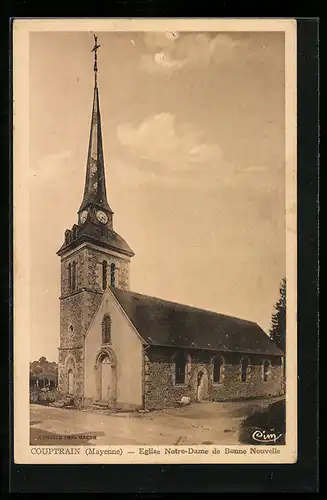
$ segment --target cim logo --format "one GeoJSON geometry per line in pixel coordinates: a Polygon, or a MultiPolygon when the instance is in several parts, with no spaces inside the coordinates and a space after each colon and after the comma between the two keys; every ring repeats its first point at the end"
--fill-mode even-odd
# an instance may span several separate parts
{"type": "Polygon", "coordinates": [[[252,437],[255,441],[263,443],[275,443],[281,438],[282,434],[283,433],[278,434],[274,432],[262,430],[256,430],[252,433],[252,437]]]}

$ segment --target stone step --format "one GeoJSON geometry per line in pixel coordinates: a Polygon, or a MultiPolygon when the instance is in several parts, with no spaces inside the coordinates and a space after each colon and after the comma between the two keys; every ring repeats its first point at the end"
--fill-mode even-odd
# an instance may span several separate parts
{"type": "Polygon", "coordinates": [[[71,406],[72,404],[73,398],[70,396],[65,396],[52,403],[50,403],[51,406],[60,407],[71,406]]]}
{"type": "Polygon", "coordinates": [[[93,404],[93,406],[101,408],[105,408],[109,407],[109,401],[105,401],[101,400],[102,401],[95,401],[93,404]]]}

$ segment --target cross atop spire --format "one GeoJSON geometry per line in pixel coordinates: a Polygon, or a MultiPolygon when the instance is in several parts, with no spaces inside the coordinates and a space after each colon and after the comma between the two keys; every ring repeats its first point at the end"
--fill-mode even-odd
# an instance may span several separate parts
{"type": "Polygon", "coordinates": [[[94,52],[94,73],[95,83],[95,87],[97,87],[97,74],[98,70],[97,61],[97,53],[98,49],[102,46],[97,43],[98,37],[94,34],[93,33],[94,41],[94,45],[91,52],[94,52]]]}

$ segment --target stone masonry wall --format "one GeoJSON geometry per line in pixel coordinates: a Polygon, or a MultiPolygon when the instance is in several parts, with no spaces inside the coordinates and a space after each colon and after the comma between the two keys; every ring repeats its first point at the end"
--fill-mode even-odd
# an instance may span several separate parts
{"type": "Polygon", "coordinates": [[[145,355],[145,364],[144,375],[145,379],[144,398],[146,408],[155,408],[168,407],[174,405],[180,400],[182,396],[189,396],[193,402],[196,398],[196,384],[194,380],[199,366],[207,365],[203,359],[197,359],[193,358],[192,362],[187,367],[186,384],[174,385],[174,367],[173,356],[175,351],[169,349],[159,348],[148,348],[145,355]]]}
{"type": "Polygon", "coordinates": [[[65,349],[83,345],[84,329],[84,315],[83,315],[86,292],[80,292],[70,296],[60,301],[60,348],[65,349]]]}
{"type": "MultiPolygon", "coordinates": [[[[244,383],[241,380],[241,367],[239,363],[233,363],[227,359],[223,368],[223,375],[221,383],[211,383],[211,400],[216,401],[224,401],[234,399],[245,399],[255,397],[268,397],[277,396],[283,394],[283,371],[282,366],[277,365],[274,359],[270,360],[271,364],[267,381],[263,381],[263,369],[262,364],[263,358],[257,358],[248,356],[251,364],[249,365],[247,379],[244,383]]],[[[269,360],[268,356],[263,359],[269,360]]]]}
{"type": "Polygon", "coordinates": [[[85,291],[81,291],[67,297],[60,301],[60,347],[65,349],[69,348],[73,348],[77,346],[82,346],[87,330],[102,299],[102,294],[85,291]]]}
{"type": "Polygon", "coordinates": [[[61,296],[65,296],[70,293],[69,284],[69,275],[68,268],[69,264],[73,265],[73,261],[77,262],[76,286],[76,290],[80,289],[84,287],[88,286],[88,274],[87,249],[85,248],[72,254],[68,257],[62,259],[61,264],[61,296]]]}
{"type": "Polygon", "coordinates": [[[103,289],[102,284],[102,264],[105,259],[108,264],[108,285],[110,285],[110,266],[113,262],[116,266],[116,286],[122,289],[129,290],[129,267],[130,263],[128,260],[120,258],[115,255],[111,255],[91,248],[83,248],[62,259],[61,264],[61,296],[65,296],[70,293],[68,279],[69,275],[68,266],[73,264],[74,260],[77,264],[77,277],[76,290],[81,289],[84,287],[102,293],[103,289]]]}
{"type": "Polygon", "coordinates": [[[146,350],[145,356],[144,379],[144,399],[146,408],[161,408],[175,405],[184,396],[189,396],[193,402],[197,399],[197,375],[199,371],[208,372],[208,386],[204,398],[213,401],[220,401],[256,397],[268,397],[283,394],[283,381],[282,368],[279,357],[273,357],[254,355],[243,355],[250,359],[247,381],[241,382],[241,363],[242,354],[222,353],[225,361],[222,370],[221,383],[213,383],[213,366],[212,359],[215,353],[202,351],[189,351],[190,361],[187,366],[186,384],[180,385],[174,385],[174,362],[173,358],[176,351],[168,348],[151,347],[146,350]],[[264,359],[270,360],[271,364],[268,380],[264,383],[262,363],[264,359]]]}
{"type": "Polygon", "coordinates": [[[115,255],[106,254],[91,248],[87,250],[87,252],[89,279],[89,284],[95,289],[99,291],[103,291],[102,284],[102,264],[105,259],[108,264],[108,277],[107,282],[110,286],[110,266],[113,262],[116,267],[116,275],[115,277],[116,281],[115,286],[120,289],[129,290],[129,261],[118,257],[115,255]]]}
{"type": "Polygon", "coordinates": [[[84,338],[86,326],[86,317],[84,313],[87,312],[85,305],[87,303],[89,292],[78,292],[75,294],[67,297],[60,301],[60,336],[58,384],[60,393],[68,394],[68,369],[71,368],[74,374],[74,388],[75,404],[81,404],[84,391],[84,338]]]}

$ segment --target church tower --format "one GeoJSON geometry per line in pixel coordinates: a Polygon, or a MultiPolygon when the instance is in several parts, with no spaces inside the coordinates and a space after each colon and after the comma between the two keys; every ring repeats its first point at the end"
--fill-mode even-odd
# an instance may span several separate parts
{"type": "Polygon", "coordinates": [[[76,403],[82,403],[84,392],[84,340],[89,325],[100,303],[105,289],[109,286],[129,290],[129,271],[130,259],[134,254],[126,242],[113,228],[113,212],[107,200],[99,98],[97,78],[97,51],[99,46],[95,35],[95,44],[92,50],[94,54],[94,87],[92,113],[84,192],[82,202],[77,213],[77,224],[65,231],[63,244],[57,253],[61,259],[60,333],[58,386],[61,393],[74,395],[76,403]]]}

